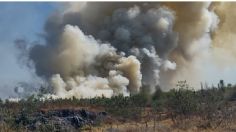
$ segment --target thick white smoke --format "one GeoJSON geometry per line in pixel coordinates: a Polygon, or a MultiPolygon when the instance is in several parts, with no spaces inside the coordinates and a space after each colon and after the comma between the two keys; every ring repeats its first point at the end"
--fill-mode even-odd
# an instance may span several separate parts
{"type": "MultiPolygon", "coordinates": [[[[200,82],[201,71],[204,69],[203,63],[211,54],[212,33],[217,29],[219,20],[210,3],[194,2],[186,3],[99,3],[90,2],[86,3],[74,3],[67,5],[65,11],[56,13],[51,16],[46,23],[45,28],[45,45],[34,45],[29,51],[29,60],[33,61],[35,66],[36,74],[42,77],[50,80],[51,85],[54,89],[54,94],[59,97],[65,98],[69,97],[86,98],[98,96],[104,96],[109,97],[120,94],[127,95],[138,93],[144,85],[151,92],[155,92],[155,87],[159,85],[164,89],[170,89],[180,80],[186,80],[196,87],[200,82]]],[[[219,8],[219,11],[224,10],[219,8]]]]}
{"type": "MultiPolygon", "coordinates": [[[[161,70],[166,71],[175,70],[176,66],[175,62],[168,61],[168,57],[171,52],[177,45],[178,37],[177,33],[173,31],[173,28],[175,19],[175,15],[173,11],[164,6],[160,8],[157,4],[133,3],[91,3],[87,3],[80,6],[78,6],[78,10],[74,5],[67,10],[62,19],[62,26],[66,23],[77,25],[87,34],[91,34],[103,42],[108,42],[119,51],[124,52],[126,56],[133,55],[137,57],[141,64],[141,72],[143,77],[142,82],[143,85],[148,85],[149,91],[154,93],[156,85],[160,85],[160,76],[159,74],[161,70]]],[[[133,85],[138,85],[131,81],[128,88],[132,89],[133,85]]],[[[55,24],[49,22],[48,25],[55,24]]],[[[127,73],[130,69],[126,69],[127,73]]],[[[58,31],[53,30],[54,33],[58,31]]]]}
{"type": "Polygon", "coordinates": [[[235,45],[236,39],[235,40],[236,36],[235,37],[236,30],[235,26],[236,18],[236,14],[234,13],[236,10],[236,3],[234,2],[229,2],[223,3],[214,3],[212,7],[212,10],[216,12],[220,20],[219,22],[219,26],[216,31],[212,34],[213,38],[213,55],[215,56],[214,58],[221,69],[227,67],[231,67],[229,66],[235,67],[236,57],[236,43],[235,45]]]}
{"type": "MultiPolygon", "coordinates": [[[[127,58],[117,54],[114,48],[108,44],[104,44],[100,43],[91,36],[84,35],[84,33],[76,26],[66,25],[60,39],[59,43],[55,49],[51,51],[51,56],[48,56],[51,61],[48,65],[52,66],[52,69],[59,74],[53,74],[50,80],[51,86],[53,87],[56,97],[63,98],[70,98],[74,97],[81,98],[89,98],[99,96],[111,97],[112,96],[121,94],[127,96],[131,93],[138,93],[141,86],[141,82],[140,63],[134,56],[130,56],[127,58]],[[109,72],[107,76],[102,77],[101,73],[96,69],[95,65],[101,64],[100,60],[107,59],[111,58],[118,63],[113,64],[111,63],[106,66],[107,68],[105,72],[109,72]]],[[[110,60],[106,60],[107,62],[110,60]]]]}
{"type": "Polygon", "coordinates": [[[128,58],[124,57],[123,56],[120,60],[120,64],[119,64],[116,66],[118,70],[122,71],[125,74],[123,75],[129,79],[129,90],[133,93],[138,93],[140,90],[141,85],[142,75],[140,71],[140,63],[136,58],[135,56],[129,56],[128,58]]]}
{"type": "Polygon", "coordinates": [[[167,89],[174,88],[170,86],[174,86],[178,80],[187,80],[190,84],[196,88],[200,88],[200,82],[205,80],[201,80],[204,75],[204,70],[205,68],[204,63],[207,63],[208,59],[211,55],[211,44],[212,40],[211,35],[218,26],[219,20],[215,12],[210,9],[211,3],[207,2],[189,2],[185,3],[165,3],[169,8],[175,11],[176,15],[176,21],[174,29],[178,34],[179,38],[178,45],[173,51],[169,57],[176,62],[177,69],[172,72],[168,72],[168,74],[164,74],[161,79],[161,85],[167,87],[167,89]]]}
{"type": "Polygon", "coordinates": [[[120,8],[124,4],[119,4],[113,8],[112,4],[98,5],[92,3],[88,3],[78,6],[78,10],[70,9],[76,6],[71,7],[64,12],[51,16],[46,24],[46,45],[35,45],[29,52],[29,58],[34,62],[37,75],[50,79],[50,83],[54,90],[54,94],[63,98],[70,98],[74,96],[80,98],[86,98],[98,96],[102,96],[110,97],[114,95],[122,94],[126,96],[130,94],[135,94],[139,92],[142,85],[148,85],[149,91],[154,92],[156,86],[160,84],[159,80],[160,78],[159,74],[161,69],[165,71],[174,70],[177,64],[168,61],[168,54],[177,46],[177,34],[173,31],[174,17],[174,13],[166,7],[147,8],[141,5],[128,4],[127,8],[120,8]],[[94,12],[87,12],[87,10],[93,8],[89,6],[94,6],[94,12]],[[105,15],[110,12],[112,15],[105,15]],[[105,11],[107,7],[109,11],[105,11]],[[106,8],[99,8],[103,6],[106,8]]]}

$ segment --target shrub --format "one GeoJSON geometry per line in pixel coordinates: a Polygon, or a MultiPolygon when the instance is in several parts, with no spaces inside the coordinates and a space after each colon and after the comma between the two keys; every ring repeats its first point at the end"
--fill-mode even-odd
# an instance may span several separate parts
{"type": "Polygon", "coordinates": [[[177,114],[184,115],[188,115],[194,113],[197,109],[197,103],[198,101],[196,97],[195,91],[191,90],[190,89],[189,85],[185,82],[187,81],[179,81],[177,85],[178,88],[177,89],[173,89],[169,91],[167,97],[168,95],[168,103],[167,101],[168,106],[171,110],[172,111],[177,114]]]}

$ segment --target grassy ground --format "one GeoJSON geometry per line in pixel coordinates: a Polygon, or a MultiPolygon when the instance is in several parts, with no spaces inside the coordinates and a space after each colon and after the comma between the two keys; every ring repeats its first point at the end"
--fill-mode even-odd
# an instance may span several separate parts
{"type": "Polygon", "coordinates": [[[0,132],[10,132],[14,131],[18,132],[25,131],[71,131],[69,132],[78,131],[102,131],[141,132],[145,131],[152,132],[158,131],[162,132],[177,131],[175,132],[184,131],[194,132],[203,131],[209,132],[222,131],[236,131],[236,103],[235,99],[236,95],[236,86],[227,86],[215,88],[216,87],[202,89],[197,91],[191,90],[185,82],[180,82],[177,89],[174,89],[167,92],[163,92],[157,89],[156,93],[151,95],[144,92],[129,97],[117,96],[110,98],[106,98],[102,97],[89,99],[78,99],[74,98],[70,99],[59,99],[53,100],[51,99],[43,101],[37,97],[33,96],[23,99],[18,102],[0,101],[0,132]],[[91,123],[85,123],[80,127],[77,128],[70,124],[62,124],[65,119],[57,116],[56,118],[54,113],[49,117],[42,117],[44,116],[48,116],[48,114],[41,114],[52,111],[63,110],[67,110],[78,111],[82,109],[89,112],[96,113],[103,112],[107,113],[106,117],[98,120],[96,119],[91,123]],[[38,121],[34,129],[28,129],[34,119],[38,121]],[[38,119],[38,117],[48,119],[46,123],[38,119]]]}

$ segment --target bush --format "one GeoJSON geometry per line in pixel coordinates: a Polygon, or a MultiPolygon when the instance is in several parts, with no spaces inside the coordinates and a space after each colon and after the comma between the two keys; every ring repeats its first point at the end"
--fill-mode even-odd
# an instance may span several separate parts
{"type": "Polygon", "coordinates": [[[195,91],[191,90],[190,89],[189,85],[185,82],[187,81],[179,81],[177,85],[178,88],[177,89],[173,89],[169,91],[167,97],[168,95],[168,100],[167,105],[168,103],[168,108],[176,114],[185,115],[193,114],[197,109],[197,103],[198,101],[196,97],[195,91]]]}
{"type": "Polygon", "coordinates": [[[168,95],[159,88],[156,88],[156,91],[155,92],[152,96],[152,102],[151,104],[153,109],[158,112],[164,112],[167,104],[167,101],[168,99],[166,95],[168,95]]]}

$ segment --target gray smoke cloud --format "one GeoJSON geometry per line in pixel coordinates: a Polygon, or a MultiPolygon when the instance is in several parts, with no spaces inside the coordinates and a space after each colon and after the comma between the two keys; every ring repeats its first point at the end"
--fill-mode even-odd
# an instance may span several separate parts
{"type": "Polygon", "coordinates": [[[202,70],[206,68],[201,64],[205,61],[209,61],[207,60],[211,55],[211,46],[212,40],[211,35],[217,28],[220,20],[216,14],[213,10],[211,10],[212,3],[208,2],[183,2],[171,3],[172,2],[164,4],[174,11],[176,15],[176,19],[173,30],[177,32],[179,40],[178,45],[170,54],[170,58],[176,62],[177,68],[176,70],[163,74],[161,81],[162,86],[171,87],[176,84],[177,80],[187,80],[190,84],[196,88],[200,88],[199,84],[203,75],[202,70]]]}
{"type": "Polygon", "coordinates": [[[85,35],[77,26],[66,25],[63,31],[60,36],[57,44],[37,45],[33,47],[30,51],[30,58],[34,61],[36,69],[37,74],[46,78],[52,80],[49,82],[54,89],[54,93],[56,97],[67,98],[77,97],[80,98],[88,98],[98,96],[104,96],[109,97],[120,94],[127,95],[139,92],[139,88],[141,87],[141,80],[142,76],[140,72],[140,63],[135,56],[130,56],[126,57],[122,54],[119,54],[114,47],[109,44],[100,42],[89,35],[85,35]]]}
{"type": "Polygon", "coordinates": [[[64,11],[54,13],[48,20],[45,25],[45,44],[38,44],[29,49],[28,57],[34,64],[37,75],[50,80],[55,95],[63,98],[75,96],[79,98],[84,97],[92,97],[104,95],[108,97],[120,94],[126,95],[138,93],[142,85],[148,85],[148,91],[154,92],[156,86],[161,85],[164,89],[171,88],[181,75],[182,79],[189,79],[189,72],[196,71],[195,69],[189,69],[197,58],[203,58],[202,54],[209,49],[211,41],[211,33],[217,26],[218,19],[214,12],[210,9],[210,3],[108,3],[104,2],[102,3],[89,2],[85,3],[76,3],[66,4],[64,11]]]}
{"type": "Polygon", "coordinates": [[[235,36],[236,30],[235,25],[236,15],[232,12],[235,12],[236,10],[236,4],[235,2],[231,3],[232,2],[227,2],[225,3],[213,3],[212,7],[212,10],[216,12],[220,20],[219,22],[219,26],[216,31],[212,33],[213,40],[212,44],[214,52],[213,51],[214,57],[214,58],[219,66],[221,67],[219,68],[224,68],[226,67],[233,66],[233,68],[236,63],[235,56],[236,56],[235,36]],[[233,13],[228,13],[231,12],[233,13]]]}
{"type": "Polygon", "coordinates": [[[73,4],[74,7],[69,6],[69,8],[62,14],[57,14],[51,17],[45,27],[55,27],[55,29],[50,29],[48,32],[54,36],[58,36],[57,34],[61,32],[60,28],[63,28],[65,24],[76,25],[87,35],[91,35],[103,42],[109,43],[114,47],[120,52],[124,52],[127,56],[134,55],[138,58],[141,63],[141,69],[143,78],[142,83],[150,86],[152,92],[154,91],[154,87],[159,84],[159,73],[162,66],[165,70],[170,69],[175,69],[175,63],[169,62],[168,57],[169,53],[177,46],[178,38],[177,33],[173,31],[175,16],[174,12],[166,7],[162,7],[158,4],[140,3],[87,3],[83,4],[79,3],[78,7],[73,4]],[[57,19],[55,22],[55,17],[57,19]]]}

